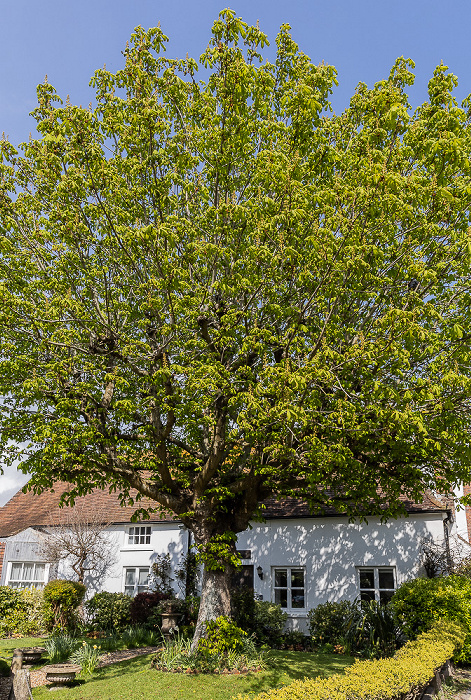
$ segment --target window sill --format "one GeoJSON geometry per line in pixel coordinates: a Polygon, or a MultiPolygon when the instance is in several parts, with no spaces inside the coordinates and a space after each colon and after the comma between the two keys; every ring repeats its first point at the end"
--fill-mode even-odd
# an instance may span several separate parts
{"type": "Polygon", "coordinates": [[[143,552],[154,552],[154,548],[153,548],[148,545],[129,545],[124,547],[120,548],[120,552],[140,551],[143,552]]]}
{"type": "Polygon", "coordinates": [[[285,612],[291,617],[305,617],[309,614],[307,609],[303,609],[303,610],[299,609],[293,610],[283,609],[283,612],[285,612]]]}

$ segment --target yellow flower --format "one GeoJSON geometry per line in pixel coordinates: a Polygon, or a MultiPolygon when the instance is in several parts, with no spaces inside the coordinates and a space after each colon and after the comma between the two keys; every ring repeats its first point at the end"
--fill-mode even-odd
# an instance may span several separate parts
{"type": "Polygon", "coordinates": [[[97,649],[97,645],[94,645],[93,648],[96,649],[97,649]]]}

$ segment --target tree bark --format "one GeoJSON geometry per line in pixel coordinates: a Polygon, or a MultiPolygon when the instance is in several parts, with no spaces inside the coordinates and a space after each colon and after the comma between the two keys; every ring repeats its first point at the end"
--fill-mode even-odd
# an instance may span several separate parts
{"type": "Polygon", "coordinates": [[[231,603],[230,588],[232,569],[231,565],[226,565],[226,569],[215,571],[204,568],[199,612],[192,644],[192,651],[196,650],[200,638],[204,635],[206,623],[220,616],[225,616],[230,617],[231,613],[231,603]]]}

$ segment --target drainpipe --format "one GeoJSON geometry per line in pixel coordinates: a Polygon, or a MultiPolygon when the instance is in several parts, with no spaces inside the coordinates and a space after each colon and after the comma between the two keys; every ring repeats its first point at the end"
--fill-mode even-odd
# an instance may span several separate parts
{"type": "MultiPolygon", "coordinates": [[[[191,539],[191,533],[190,529],[187,529],[187,555],[186,559],[188,564],[188,559],[190,555],[191,547],[192,544],[191,539]]],[[[187,564],[186,570],[185,591],[185,596],[188,597],[189,595],[189,575],[188,566],[187,564]]]]}
{"type": "Polygon", "coordinates": [[[447,517],[443,520],[444,534],[446,557],[448,573],[452,573],[453,569],[453,563],[451,555],[450,546],[448,525],[451,525],[453,522],[453,518],[451,510],[447,510],[447,517]]]}

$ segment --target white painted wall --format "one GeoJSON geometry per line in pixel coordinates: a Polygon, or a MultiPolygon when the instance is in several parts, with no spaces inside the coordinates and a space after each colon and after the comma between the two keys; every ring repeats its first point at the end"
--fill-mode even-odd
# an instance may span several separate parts
{"type": "MultiPolygon", "coordinates": [[[[468,542],[469,541],[469,537],[467,525],[465,509],[462,506],[458,511],[459,503],[458,504],[455,499],[455,533],[460,536],[468,542]]],[[[454,495],[456,499],[463,497],[463,487],[461,483],[454,495]]],[[[465,553],[469,554],[469,551],[465,553]]]]}
{"type": "Polygon", "coordinates": [[[254,523],[252,529],[240,534],[237,543],[237,549],[251,549],[252,558],[242,563],[254,565],[254,590],[266,600],[272,600],[272,568],[279,566],[300,566],[305,568],[306,592],[306,607],[304,611],[290,613],[289,628],[307,630],[307,612],[319,604],[327,601],[352,600],[359,594],[357,566],[395,566],[397,585],[421,574],[420,565],[420,545],[426,535],[437,541],[443,541],[443,520],[445,513],[415,515],[408,518],[400,518],[381,525],[379,518],[368,518],[368,524],[348,523],[347,518],[317,518],[268,521],[264,524],[254,523]],[[259,565],[263,570],[263,581],[258,576],[256,570],[259,565]]]}
{"type": "MultiPolygon", "coordinates": [[[[251,558],[242,562],[254,566],[254,591],[265,600],[272,600],[272,571],[274,567],[295,566],[305,568],[306,594],[306,609],[291,613],[288,628],[307,630],[307,612],[320,603],[345,599],[354,600],[358,595],[358,566],[386,566],[395,568],[397,585],[422,574],[420,566],[420,550],[423,539],[428,536],[439,542],[443,542],[445,513],[427,513],[393,520],[381,525],[379,518],[369,518],[367,523],[349,523],[345,517],[270,520],[266,523],[253,523],[252,528],[238,535],[237,548],[251,550],[251,558]],[[259,565],[263,571],[263,581],[258,576],[256,570],[259,565]]],[[[96,591],[124,592],[124,572],[127,567],[150,567],[158,554],[170,553],[173,571],[179,567],[187,549],[188,533],[178,522],[162,523],[142,522],[152,527],[151,542],[147,545],[128,545],[129,524],[117,524],[107,528],[110,547],[116,554],[116,562],[104,580],[88,580],[88,598],[96,591]]],[[[36,560],[37,548],[34,542],[40,536],[34,530],[30,529],[8,539],[7,551],[17,559],[27,554],[29,560],[36,560]]],[[[66,562],[62,562],[56,575],[62,577],[67,571],[66,562]]],[[[3,580],[5,584],[11,562],[6,561],[3,580]]],[[[175,593],[179,593],[177,585],[174,581],[175,593]]]]}
{"type": "MultiPolygon", "coordinates": [[[[151,523],[144,521],[142,525],[152,527],[150,544],[140,545],[132,545],[128,544],[129,527],[136,524],[114,525],[107,528],[110,545],[116,553],[116,562],[105,579],[97,582],[88,581],[89,591],[88,595],[92,595],[97,590],[106,590],[110,592],[124,592],[124,572],[127,567],[151,567],[156,560],[156,556],[169,553],[173,570],[180,568],[182,558],[186,553],[188,537],[188,532],[176,522],[166,523],[151,523]]],[[[177,584],[173,582],[174,591],[178,594],[179,590],[177,584]]]]}

